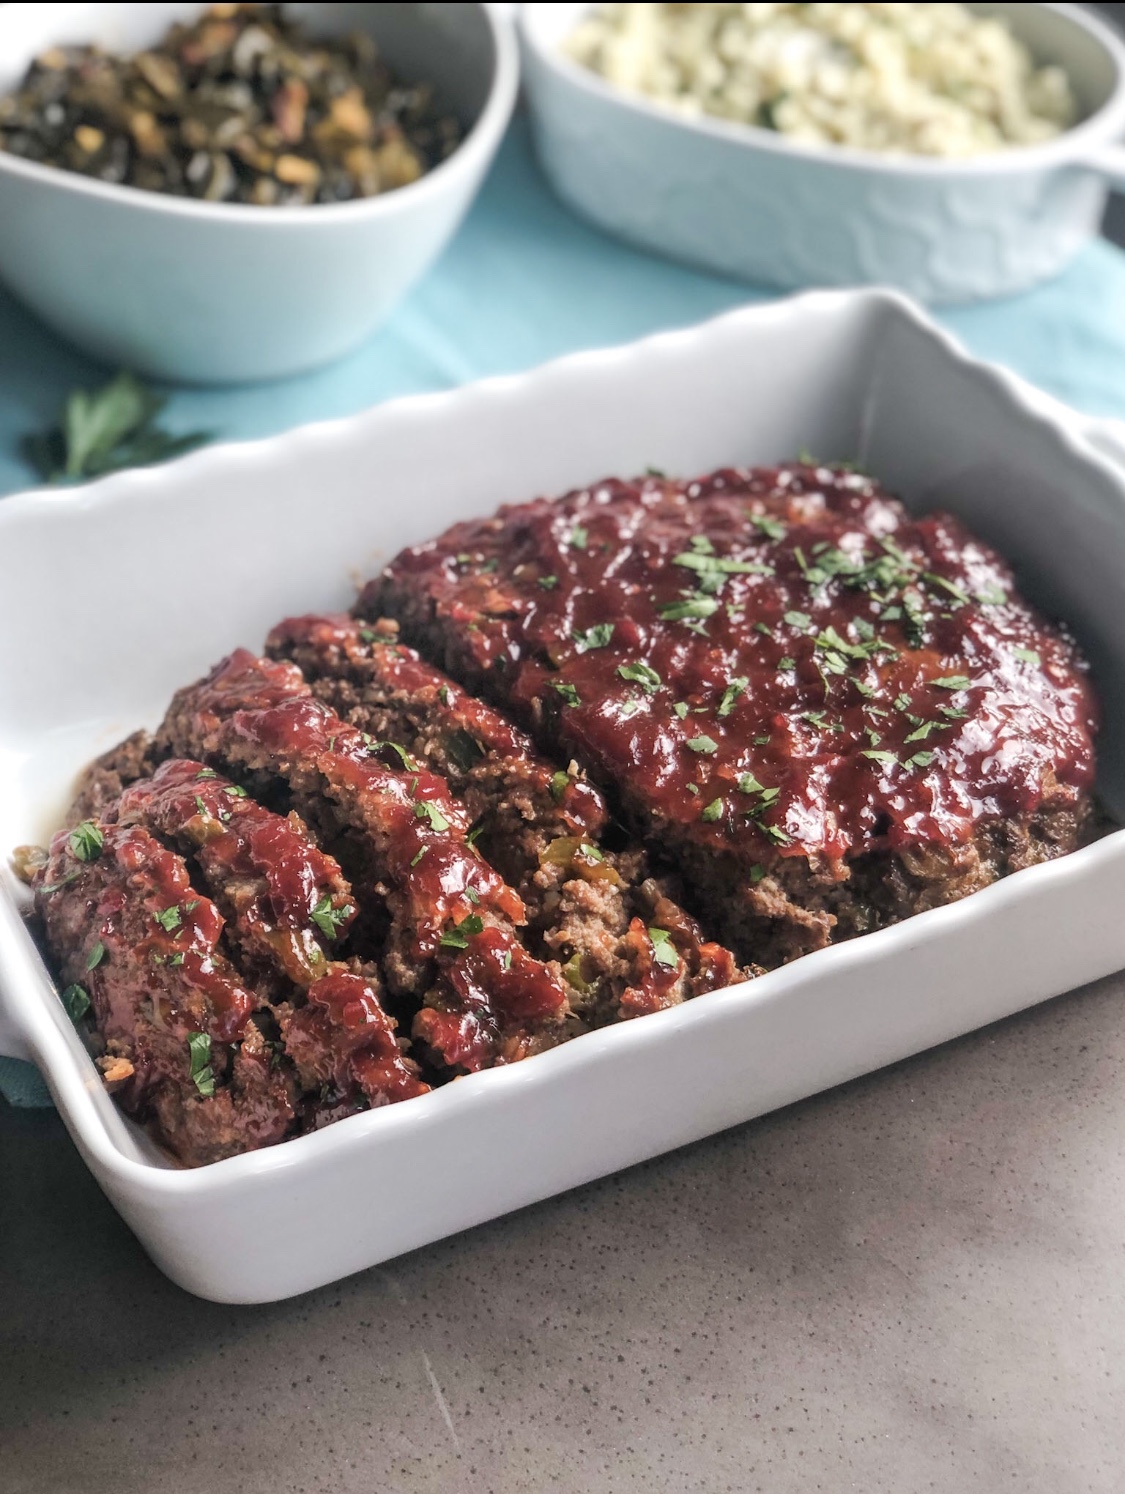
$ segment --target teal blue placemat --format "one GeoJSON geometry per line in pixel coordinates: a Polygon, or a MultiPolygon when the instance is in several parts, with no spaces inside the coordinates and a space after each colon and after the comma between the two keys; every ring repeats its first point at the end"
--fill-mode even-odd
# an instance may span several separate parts
{"type": "MultiPolygon", "coordinates": [[[[174,432],[206,428],[225,440],[265,436],[308,421],[345,415],[395,395],[448,388],[480,376],[514,372],[575,349],[616,344],[662,329],[687,325],[738,305],[767,298],[771,293],[689,270],[619,245],[573,217],[550,196],[531,159],[524,122],[517,119],[482,195],[449,251],[388,324],[354,355],[322,372],[283,382],[225,390],[173,389],[164,424],[174,432]]],[[[1005,364],[1065,401],[1091,414],[1125,417],[1125,254],[1101,241],[1089,246],[1062,277],[1018,298],[944,312],[938,318],[976,354],[1005,364]]],[[[18,457],[19,436],[50,424],[71,387],[103,381],[108,373],[69,349],[0,292],[0,494],[33,485],[34,476],[18,457]]],[[[49,1104],[46,1090],[31,1067],[0,1060],[0,1090],[15,1104],[49,1104]]]]}

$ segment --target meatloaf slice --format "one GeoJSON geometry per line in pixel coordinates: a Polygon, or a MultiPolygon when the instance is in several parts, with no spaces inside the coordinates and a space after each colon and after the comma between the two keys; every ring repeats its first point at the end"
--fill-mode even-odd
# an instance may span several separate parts
{"type": "Polygon", "coordinates": [[[272,1052],[253,1015],[263,1003],[235,971],[220,945],[223,921],[214,903],[193,888],[184,861],[143,828],[87,821],[54,837],[48,858],[33,877],[36,906],[70,1004],[90,1002],[105,1051],[98,1064],[124,1110],[152,1124],[157,1137],[185,1164],[198,1165],[282,1140],[294,1126],[296,1091],[289,1074],[273,1065],[272,1052]]]}
{"type": "Polygon", "coordinates": [[[390,985],[401,997],[424,997],[428,1010],[416,1014],[414,1034],[447,1067],[470,1070],[517,1058],[569,1036],[567,992],[557,967],[534,959],[521,944],[515,928],[525,915],[519,897],[467,842],[468,816],[440,777],[414,764],[391,766],[380,760],[381,744],[352,727],[316,699],[294,666],[257,659],[242,649],[216,667],[205,680],[178,692],[156,739],[159,748],[228,768],[267,790],[284,784],[295,807],[329,845],[358,845],[365,880],[355,882],[358,896],[384,897],[392,918],[383,965],[390,985]]]}
{"type": "Polygon", "coordinates": [[[266,651],[297,664],[316,696],[352,725],[438,770],[469,810],[480,851],[520,892],[539,952],[559,961],[569,984],[571,1008],[595,1025],[661,1008],[734,981],[741,974],[729,952],[708,940],[651,874],[641,851],[613,852],[602,840],[608,816],[601,795],[580,775],[575,764],[564,770],[537,754],[524,732],[397,641],[397,624],[386,619],[370,629],[344,614],[288,618],[270,633],[266,651]]]}
{"type": "Polygon", "coordinates": [[[1020,599],[1006,565],[949,514],[914,519],[872,479],[846,470],[798,463],[780,468],[720,471],[695,481],[604,481],[561,498],[514,505],[404,552],[364,590],[357,610],[364,619],[396,618],[408,643],[524,722],[547,750],[574,758],[609,795],[653,851],[681,867],[699,918],[743,958],[772,963],[963,895],[1019,867],[1074,849],[1089,825],[1096,709],[1083,662],[1073,642],[1020,599]]]}

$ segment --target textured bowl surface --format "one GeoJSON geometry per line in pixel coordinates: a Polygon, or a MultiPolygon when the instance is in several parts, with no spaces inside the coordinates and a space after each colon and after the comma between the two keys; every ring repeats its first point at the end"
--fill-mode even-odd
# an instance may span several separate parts
{"type": "MultiPolygon", "coordinates": [[[[973,362],[902,299],[882,292],[814,293],[617,349],[574,356],[527,374],[400,402],[262,442],[211,448],[164,467],[119,474],[83,488],[13,495],[0,506],[0,847],[42,839],[55,827],[79,765],[133,728],[159,719],[172,692],[238,643],[255,647],[283,614],[349,604],[356,583],[402,546],[507,502],[654,465],[678,474],[782,459],[804,446],[826,458],[856,458],[917,509],[950,507],[1013,561],[1023,590],[1049,614],[1068,619],[1093,663],[1105,712],[1100,791],[1119,817],[1125,809],[1125,477],[1085,439],[1079,420],[1001,371],[973,362]]],[[[969,898],[671,1010],[598,1032],[523,1063],[469,1077],[422,1098],[351,1118],[314,1135],[190,1172],[173,1169],[114,1107],[68,1021],[17,910],[24,895],[5,866],[0,874],[0,1048],[35,1058],[72,1134],[104,1189],[162,1268],[191,1291],[226,1301],[266,1300],[296,1293],[866,1072],[1125,965],[1125,831],[1072,855],[1020,873],[969,898]]]]}
{"type": "Polygon", "coordinates": [[[1125,47],[1110,28],[1076,5],[996,4],[978,8],[1004,14],[1037,56],[1064,65],[1080,101],[1084,121],[1052,142],[958,162],[807,145],[774,133],[708,117],[690,121],[638,96],[622,92],[560,54],[559,43],[589,5],[532,3],[519,7],[526,87],[538,156],[557,193],[585,217],[634,244],[752,282],[791,288],[820,285],[888,284],[931,303],[964,301],[1011,293],[1056,274],[1100,225],[1108,181],[1125,176],[1125,155],[1111,146],[1125,131],[1125,47]]]}

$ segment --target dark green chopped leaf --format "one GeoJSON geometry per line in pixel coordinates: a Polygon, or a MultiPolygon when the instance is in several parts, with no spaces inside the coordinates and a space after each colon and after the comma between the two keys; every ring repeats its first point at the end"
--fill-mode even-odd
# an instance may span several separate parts
{"type": "Polygon", "coordinates": [[[680,701],[674,704],[673,709],[677,717],[682,720],[686,718],[690,708],[686,702],[680,701]]]}
{"type": "Polygon", "coordinates": [[[948,729],[947,723],[930,720],[923,722],[904,738],[905,744],[926,739],[931,732],[948,729]]]}
{"type": "Polygon", "coordinates": [[[678,969],[680,961],[679,956],[669,932],[663,928],[649,927],[648,934],[652,943],[655,962],[668,969],[678,969]]]}
{"type": "Polygon", "coordinates": [[[84,862],[94,861],[100,855],[104,842],[104,834],[92,820],[85,820],[76,826],[71,832],[68,838],[68,846],[72,855],[77,859],[84,862]]]}
{"type": "Polygon", "coordinates": [[[538,585],[542,588],[548,590],[552,589],[558,585],[558,577],[555,575],[547,575],[539,578],[538,585]]]}
{"type": "Polygon", "coordinates": [[[750,877],[751,883],[755,885],[763,879],[766,873],[765,867],[760,864],[755,864],[750,869],[750,877]]]}
{"type": "Polygon", "coordinates": [[[36,890],[42,896],[46,896],[54,893],[75,880],[80,874],[79,869],[74,869],[63,876],[53,883],[44,885],[36,890]]]}
{"type": "Polygon", "coordinates": [[[184,962],[184,955],[182,951],[177,951],[168,958],[167,963],[170,966],[181,966],[184,962]]]}
{"type": "Polygon", "coordinates": [[[829,626],[818,633],[815,643],[817,649],[826,650],[853,659],[867,659],[880,645],[870,642],[854,644],[843,638],[833,626],[829,626]]]}
{"type": "Polygon", "coordinates": [[[512,959],[512,954],[510,949],[505,949],[500,953],[499,961],[501,968],[506,972],[510,970],[512,959]]]}
{"type": "Polygon", "coordinates": [[[953,691],[963,690],[969,688],[971,683],[969,677],[962,675],[952,675],[931,680],[930,683],[935,686],[953,691]]]}
{"type": "Polygon", "coordinates": [[[485,750],[477,740],[466,730],[458,729],[446,739],[446,751],[453,764],[462,772],[468,772],[487,755],[485,750]]]}
{"type": "Polygon", "coordinates": [[[856,631],[863,640],[868,641],[873,640],[875,636],[875,630],[873,625],[868,619],[861,617],[856,617],[853,621],[853,625],[856,631]]]}
{"type": "Polygon", "coordinates": [[[649,665],[641,660],[637,662],[619,665],[616,672],[621,678],[639,685],[646,694],[652,694],[662,686],[661,676],[649,665]]]}
{"type": "Polygon", "coordinates": [[[1039,653],[1034,650],[1021,647],[1017,647],[1012,650],[1016,658],[1033,666],[1038,666],[1042,663],[1039,653]]]}
{"type": "Polygon", "coordinates": [[[87,958],[85,967],[87,971],[91,971],[97,967],[105,957],[106,953],[106,948],[103,941],[98,940],[92,947],[87,958]]]}
{"type": "Polygon", "coordinates": [[[737,785],[740,792],[747,794],[759,794],[764,791],[764,787],[758,780],[752,772],[747,772],[740,775],[737,785]]]}
{"type": "Polygon", "coordinates": [[[223,792],[231,797],[242,798],[247,797],[247,792],[242,786],[232,784],[224,787],[223,792]]]}
{"type": "Polygon", "coordinates": [[[951,720],[958,720],[963,719],[969,714],[965,710],[942,704],[937,707],[938,711],[951,720]]]}
{"type": "Polygon", "coordinates": [[[936,573],[930,572],[923,572],[923,579],[944,589],[961,605],[969,604],[971,599],[968,593],[956,583],[936,573]]]}
{"type": "Polygon", "coordinates": [[[714,555],[714,547],[712,542],[709,537],[704,534],[698,534],[690,537],[689,543],[692,550],[700,554],[707,555],[714,555]]]}
{"type": "Polygon", "coordinates": [[[195,775],[196,780],[213,779],[219,776],[216,771],[208,767],[204,767],[195,775]]]}
{"type": "Polygon", "coordinates": [[[896,621],[902,618],[902,609],[898,606],[888,606],[883,610],[882,617],[888,621],[896,621]]]}
{"type": "Polygon", "coordinates": [[[698,795],[700,791],[699,786],[693,783],[689,783],[687,786],[689,792],[694,795],[698,795]]]}
{"type": "Polygon", "coordinates": [[[787,532],[786,524],[770,516],[750,514],[749,517],[752,524],[769,539],[778,541],[784,538],[787,532]]]}
{"type": "Polygon", "coordinates": [[[860,694],[869,698],[876,694],[876,687],[870,685],[859,679],[854,679],[853,682],[860,694]]]}
{"type": "Polygon", "coordinates": [[[90,998],[84,987],[78,984],[70,984],[60,994],[60,998],[65,1009],[72,1022],[77,1023],[86,1013],[91,1006],[90,998]]]}
{"type": "Polygon", "coordinates": [[[154,422],[167,401],[144,387],[131,373],[123,372],[95,393],[75,389],[68,398],[58,426],[45,433],[24,438],[23,451],[47,481],[80,481],[125,468],[161,461],[190,450],[211,438],[205,432],[173,436],[157,428],[154,422]]]}
{"type": "Polygon", "coordinates": [[[717,711],[718,717],[725,717],[730,714],[736,701],[747,689],[749,685],[749,677],[740,676],[732,679],[725,690],[717,711]]]}
{"type": "Polygon", "coordinates": [[[448,685],[442,685],[439,691],[439,699],[444,706],[449,706],[451,702],[451,693],[448,685]]]}
{"type": "Polygon", "coordinates": [[[560,770],[552,775],[550,782],[550,792],[556,803],[561,803],[565,797],[571,781],[570,775],[566,772],[560,770]]]}
{"type": "Polygon", "coordinates": [[[471,828],[466,837],[466,844],[471,847],[475,847],[480,836],[483,833],[484,825],[478,825],[471,828]]]}
{"type": "Polygon", "coordinates": [[[753,740],[756,745],[767,745],[770,741],[770,733],[755,736],[753,740]]]}
{"type": "Polygon", "coordinates": [[[480,572],[489,574],[497,572],[499,561],[497,557],[491,557],[480,565],[480,572]]]}
{"type": "Polygon", "coordinates": [[[468,899],[474,906],[479,905],[480,901],[479,893],[471,886],[466,886],[465,890],[465,894],[468,899]]]}
{"type": "Polygon", "coordinates": [[[898,760],[896,754],[892,751],[872,749],[863,749],[860,755],[884,764],[896,763],[898,760]]]}
{"type": "Polygon", "coordinates": [[[196,809],[199,814],[210,818],[210,812],[201,797],[198,793],[194,798],[196,809]]]}
{"type": "Polygon", "coordinates": [[[576,526],[571,529],[566,541],[568,547],[580,550],[586,550],[588,543],[588,529],[583,526],[576,526]]]}
{"type": "Polygon", "coordinates": [[[578,850],[585,858],[596,862],[600,862],[604,861],[604,854],[595,846],[587,842],[583,842],[579,845],[578,850]]]}
{"type": "Polygon", "coordinates": [[[351,916],[353,909],[349,904],[338,909],[334,907],[331,895],[326,892],[313,907],[311,918],[326,938],[333,940],[338,938],[342,927],[351,916]]]}
{"type": "Polygon", "coordinates": [[[459,564],[466,564],[471,561],[472,557],[468,552],[460,552],[455,557],[456,562],[459,564]]]}
{"type": "Polygon", "coordinates": [[[695,596],[681,601],[665,605],[659,609],[659,618],[669,621],[681,621],[687,619],[704,619],[710,617],[718,610],[719,604],[714,598],[703,596],[695,596]]]}
{"type": "Polygon", "coordinates": [[[711,822],[717,821],[722,817],[723,809],[723,802],[722,798],[716,798],[703,808],[701,813],[701,817],[704,821],[711,822]]]}
{"type": "Polygon", "coordinates": [[[718,745],[714,739],[704,733],[687,741],[685,745],[692,751],[698,754],[712,754],[717,751],[718,745]]]}
{"type": "Polygon", "coordinates": [[[770,575],[774,574],[774,568],[761,562],[753,561],[740,561],[697,551],[681,553],[673,557],[673,563],[703,574],[714,573],[719,575],[734,574],[759,574],[770,575]]]}
{"type": "Polygon", "coordinates": [[[811,626],[812,619],[807,613],[797,610],[790,610],[785,613],[783,620],[788,625],[803,631],[811,626]]]}
{"type": "Polygon", "coordinates": [[[382,751],[391,753],[397,759],[404,770],[411,772],[415,771],[418,766],[411,754],[401,745],[389,740],[378,740],[366,738],[368,749],[372,754],[382,751]]]}
{"type": "Polygon", "coordinates": [[[791,843],[792,837],[779,826],[761,823],[759,827],[761,831],[777,844],[786,845],[791,843]]]}
{"type": "Polygon", "coordinates": [[[173,905],[153,914],[155,921],[167,932],[172,933],[182,925],[182,914],[179,905],[173,905]]]}
{"type": "Polygon", "coordinates": [[[607,646],[614,634],[614,623],[601,623],[593,626],[584,632],[575,632],[573,636],[578,648],[578,652],[582,653],[607,646]]]}
{"type": "Polygon", "coordinates": [[[448,949],[465,949],[468,945],[469,937],[482,933],[484,926],[482,916],[475,914],[471,914],[441,935],[440,942],[441,946],[448,949]]]}
{"type": "Polygon", "coordinates": [[[566,705],[575,707],[581,704],[579,692],[573,684],[563,681],[551,681],[550,685],[562,698],[566,705]]]}
{"type": "Polygon", "coordinates": [[[213,1097],[215,1090],[215,1083],[212,1064],[211,1047],[211,1037],[207,1034],[199,1032],[191,1032],[187,1039],[189,1051],[191,1077],[199,1094],[203,1097],[213,1097]]]}
{"type": "Polygon", "coordinates": [[[778,660],[777,671],[789,671],[796,669],[796,660],[791,656],[785,656],[778,660]]]}
{"type": "Polygon", "coordinates": [[[762,621],[757,621],[754,625],[754,629],[765,637],[772,638],[773,636],[772,631],[768,625],[762,621]]]}
{"type": "Polygon", "coordinates": [[[916,766],[921,767],[927,766],[933,761],[936,754],[930,750],[925,750],[915,754],[907,760],[905,766],[910,767],[916,766]]]}
{"type": "Polygon", "coordinates": [[[429,845],[423,845],[412,858],[410,864],[411,867],[417,866],[430,849],[429,845]]]}
{"type": "Polygon", "coordinates": [[[427,820],[432,830],[436,832],[442,832],[449,829],[449,822],[447,818],[436,804],[429,801],[420,800],[414,804],[414,813],[417,818],[427,820]]]}

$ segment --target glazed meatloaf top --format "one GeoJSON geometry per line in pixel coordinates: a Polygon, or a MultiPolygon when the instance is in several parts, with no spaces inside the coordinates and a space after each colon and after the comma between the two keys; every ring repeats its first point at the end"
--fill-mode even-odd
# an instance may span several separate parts
{"type": "Polygon", "coordinates": [[[907,860],[937,853],[950,865],[991,826],[1040,826],[1044,815],[1066,818],[1063,849],[1070,848],[1093,781],[1096,708],[1084,665],[1069,637],[1047,624],[1015,593],[1009,567],[946,513],[914,519],[872,479],[851,471],[797,464],[776,469],[724,470],[695,481],[606,481],[566,496],[503,508],[495,518],[458,524],[437,540],[403,552],[364,593],[360,611],[399,617],[407,636],[528,721],[551,744],[573,754],[615,795],[646,834],[699,864],[737,864],[750,885],[775,871],[791,884],[796,863],[822,885],[841,884],[871,855],[907,860]]]}

